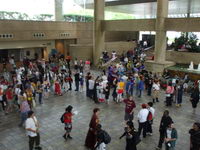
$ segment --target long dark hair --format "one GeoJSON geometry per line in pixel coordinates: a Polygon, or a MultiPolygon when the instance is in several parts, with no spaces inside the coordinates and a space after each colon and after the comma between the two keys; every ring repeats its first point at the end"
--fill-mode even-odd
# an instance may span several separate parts
{"type": "Polygon", "coordinates": [[[73,108],[70,104],[65,110],[66,112],[71,113],[73,108]]]}

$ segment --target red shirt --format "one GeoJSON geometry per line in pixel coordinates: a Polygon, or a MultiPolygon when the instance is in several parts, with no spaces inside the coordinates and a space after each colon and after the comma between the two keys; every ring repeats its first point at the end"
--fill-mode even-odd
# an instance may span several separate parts
{"type": "Polygon", "coordinates": [[[64,123],[72,123],[72,113],[65,113],[64,116],[64,123]]]}
{"type": "Polygon", "coordinates": [[[125,99],[124,102],[126,104],[125,111],[127,113],[131,113],[131,112],[136,106],[134,101],[133,100],[125,99]]]}
{"type": "Polygon", "coordinates": [[[7,90],[6,92],[6,96],[8,100],[12,100],[13,98],[13,94],[11,90],[7,90]]]}

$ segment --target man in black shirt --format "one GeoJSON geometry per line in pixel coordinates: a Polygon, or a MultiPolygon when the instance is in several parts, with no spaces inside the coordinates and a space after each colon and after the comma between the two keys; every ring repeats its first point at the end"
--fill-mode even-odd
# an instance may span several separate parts
{"type": "Polygon", "coordinates": [[[78,71],[74,74],[75,82],[76,90],[74,91],[79,91],[79,86],[80,76],[78,71]]]}
{"type": "Polygon", "coordinates": [[[168,126],[172,123],[173,123],[172,119],[169,115],[169,111],[167,110],[165,110],[161,120],[160,125],[159,131],[160,133],[160,137],[158,145],[159,146],[155,149],[159,150],[162,149],[162,145],[164,141],[166,130],[168,126]]]}

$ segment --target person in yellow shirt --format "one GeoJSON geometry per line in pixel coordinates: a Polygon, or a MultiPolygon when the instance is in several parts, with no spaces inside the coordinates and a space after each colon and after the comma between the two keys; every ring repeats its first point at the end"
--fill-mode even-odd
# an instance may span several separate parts
{"type": "Polygon", "coordinates": [[[119,101],[120,103],[122,99],[122,95],[124,91],[125,82],[124,84],[123,80],[120,80],[117,85],[117,104],[119,101]]]}

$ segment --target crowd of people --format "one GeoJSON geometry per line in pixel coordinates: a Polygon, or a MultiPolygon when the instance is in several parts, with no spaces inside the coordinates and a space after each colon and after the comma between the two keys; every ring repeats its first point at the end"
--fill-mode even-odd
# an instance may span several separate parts
{"type": "MultiPolygon", "coordinates": [[[[20,111],[21,122],[19,124],[20,127],[24,126],[27,131],[27,134],[29,138],[29,149],[33,150],[35,144],[35,149],[42,149],[40,146],[39,123],[33,111],[37,104],[41,105],[44,103],[44,99],[48,99],[51,94],[62,96],[64,93],[72,90],[74,85],[76,92],[83,92],[86,88],[86,96],[91,99],[96,103],[100,104],[105,102],[109,106],[112,97],[113,102],[125,104],[125,112],[124,119],[126,126],[124,132],[120,138],[126,137],[126,150],[137,150],[137,144],[139,144],[141,140],[141,133],[145,139],[147,135],[152,135],[153,133],[152,126],[156,111],[153,104],[160,102],[161,84],[161,78],[159,75],[146,71],[144,63],[146,58],[146,55],[142,48],[137,48],[134,50],[130,50],[126,53],[117,56],[115,51],[112,52],[112,58],[118,57],[119,61],[114,64],[112,63],[97,76],[93,75],[90,71],[91,62],[75,59],[72,62],[72,58],[68,55],[65,59],[60,56],[51,56],[48,62],[41,60],[29,60],[28,58],[24,58],[22,66],[15,66],[14,57],[9,58],[9,62],[11,66],[11,70],[3,73],[0,79],[0,100],[3,111],[6,115],[14,111],[20,111]],[[134,112],[136,105],[133,97],[140,99],[143,95],[145,91],[153,99],[146,104],[142,104],[136,118],[134,112]],[[138,121],[138,131],[135,127],[134,116],[138,121]]],[[[111,141],[110,135],[103,129],[99,117],[100,108],[95,108],[93,112],[85,142],[85,146],[92,150],[106,150],[106,143],[108,145],[111,141]]],[[[164,142],[165,144],[166,150],[174,150],[178,136],[177,130],[175,129],[173,120],[170,116],[168,110],[165,110],[160,123],[160,137],[157,149],[161,149],[164,142]]],[[[171,79],[168,83],[165,90],[166,99],[165,103],[167,107],[170,107],[174,101],[177,107],[181,107],[185,80],[183,79],[175,80],[171,79]]],[[[61,122],[64,123],[65,133],[63,136],[64,140],[72,139],[71,135],[73,112],[73,106],[69,105],[65,111],[61,118],[61,122]]],[[[189,132],[191,135],[191,150],[200,150],[200,123],[196,122],[193,127],[189,132]]],[[[195,113],[195,109],[199,101],[199,82],[195,82],[194,89],[191,94],[191,102],[195,113]]],[[[107,63],[109,58],[107,53],[104,52],[102,57],[107,63]]],[[[4,65],[4,70],[6,70],[6,65],[4,65]]]]}

